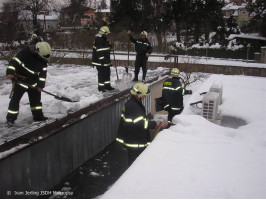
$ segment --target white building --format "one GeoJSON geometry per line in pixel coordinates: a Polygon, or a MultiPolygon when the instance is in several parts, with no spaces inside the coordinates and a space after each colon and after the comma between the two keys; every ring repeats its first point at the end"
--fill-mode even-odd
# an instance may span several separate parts
{"type": "MultiPolygon", "coordinates": [[[[44,32],[52,32],[57,30],[58,29],[59,19],[59,13],[52,11],[53,12],[41,11],[37,17],[38,23],[39,23],[44,32]]],[[[33,32],[34,28],[33,27],[32,12],[28,10],[24,10],[20,12],[18,16],[18,19],[20,23],[23,27],[26,32],[33,32]]]]}

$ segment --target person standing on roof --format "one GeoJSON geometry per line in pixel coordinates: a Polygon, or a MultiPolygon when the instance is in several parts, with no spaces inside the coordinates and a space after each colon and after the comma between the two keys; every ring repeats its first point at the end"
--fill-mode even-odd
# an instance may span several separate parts
{"type": "Polygon", "coordinates": [[[180,114],[183,110],[183,95],[189,94],[193,94],[191,90],[187,90],[183,88],[180,82],[179,71],[177,68],[173,68],[171,71],[171,73],[172,77],[168,78],[163,84],[162,97],[163,97],[164,105],[164,110],[168,111],[168,122],[172,122],[173,117],[178,114],[180,114]]]}
{"type": "Polygon", "coordinates": [[[106,90],[114,90],[110,83],[110,68],[111,64],[110,55],[111,45],[107,39],[107,35],[110,34],[110,29],[106,26],[102,26],[104,27],[101,27],[99,32],[96,36],[93,44],[92,65],[97,67],[98,75],[98,90],[102,92],[106,92],[106,90]]]}
{"type": "Polygon", "coordinates": [[[133,80],[134,81],[138,81],[138,76],[140,69],[141,66],[142,68],[143,75],[142,77],[142,81],[144,82],[146,77],[147,69],[147,61],[149,56],[152,52],[152,47],[148,39],[147,40],[148,33],[145,31],[141,32],[140,36],[142,37],[139,39],[134,39],[132,35],[131,36],[131,32],[129,29],[128,33],[130,36],[130,40],[135,44],[135,48],[137,55],[136,54],[135,67],[135,76],[133,80]]]}
{"type": "MultiPolygon", "coordinates": [[[[142,102],[146,96],[149,92],[148,86],[143,83],[136,83],[131,90],[131,96],[129,100],[125,104],[123,107],[117,136],[116,140],[124,146],[125,146],[128,152],[128,164],[131,165],[134,161],[145,148],[150,144],[151,140],[149,132],[149,129],[153,129],[161,122],[150,121],[147,119],[146,112],[145,108],[142,102]]],[[[168,123],[166,122],[162,122],[162,127],[167,127],[168,123]]]]}
{"type": "Polygon", "coordinates": [[[32,45],[36,45],[38,42],[42,42],[42,39],[41,38],[36,35],[38,34],[33,33],[35,34],[32,34],[30,43],[28,44],[32,45]]]}
{"type": "Polygon", "coordinates": [[[14,124],[15,119],[16,120],[19,113],[19,103],[21,99],[25,92],[28,92],[29,101],[34,121],[43,121],[47,119],[43,114],[42,110],[41,95],[41,91],[45,86],[47,70],[47,63],[49,60],[51,53],[51,49],[50,45],[46,42],[39,42],[35,45],[29,45],[25,47],[15,56],[11,59],[7,68],[6,73],[6,77],[9,79],[15,80],[14,83],[13,94],[10,101],[6,118],[8,124],[14,124]],[[36,87],[37,89],[30,88],[22,83],[24,83],[36,87]]]}

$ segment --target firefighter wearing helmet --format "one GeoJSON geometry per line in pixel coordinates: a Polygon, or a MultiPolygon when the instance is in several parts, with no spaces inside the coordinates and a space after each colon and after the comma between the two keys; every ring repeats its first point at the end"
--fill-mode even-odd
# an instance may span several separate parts
{"type": "Polygon", "coordinates": [[[35,45],[30,45],[25,47],[15,56],[10,60],[6,72],[6,77],[13,80],[13,93],[10,101],[6,118],[8,124],[12,125],[18,117],[19,111],[19,104],[21,99],[25,92],[28,92],[29,100],[32,113],[34,121],[43,121],[47,119],[43,114],[42,110],[41,95],[41,91],[45,86],[47,70],[47,63],[49,60],[51,53],[51,49],[50,45],[46,42],[39,42],[35,45]],[[31,85],[37,88],[37,89],[30,88],[26,85],[31,85]],[[24,85],[23,83],[28,84],[24,85]]]}
{"type": "Polygon", "coordinates": [[[93,45],[92,65],[97,67],[98,75],[98,90],[101,92],[106,92],[106,90],[112,90],[115,88],[111,87],[110,80],[110,68],[111,64],[110,55],[111,45],[107,39],[107,35],[110,34],[110,29],[106,26],[104,26],[100,28],[99,32],[96,36],[93,45]]]}
{"type": "Polygon", "coordinates": [[[131,35],[131,31],[128,31],[129,36],[130,34],[130,39],[135,45],[136,54],[135,67],[135,75],[133,81],[138,81],[138,75],[141,67],[143,72],[142,81],[144,82],[146,77],[147,69],[147,63],[149,55],[152,53],[152,47],[148,39],[147,38],[148,34],[146,31],[142,31],[140,35],[141,37],[140,39],[136,39],[131,35]]]}
{"type": "Polygon", "coordinates": [[[164,103],[164,110],[168,111],[168,122],[172,122],[173,117],[176,115],[181,113],[183,109],[183,96],[187,94],[192,94],[192,92],[191,90],[187,90],[183,88],[180,82],[180,78],[179,75],[180,71],[176,68],[173,68],[171,71],[171,76],[173,77],[168,78],[163,84],[163,88],[162,95],[164,103]]]}
{"type": "MultiPolygon", "coordinates": [[[[147,119],[145,107],[142,102],[147,94],[150,92],[148,86],[143,83],[136,83],[131,90],[131,96],[129,100],[125,104],[123,107],[116,141],[120,143],[128,150],[128,164],[131,165],[141,152],[150,144],[151,140],[149,132],[149,129],[154,129],[160,122],[150,121],[147,119]]],[[[169,124],[166,122],[162,122],[162,126],[165,127],[169,124]]]]}
{"type": "Polygon", "coordinates": [[[38,35],[37,37],[37,33],[36,35],[35,33],[31,35],[31,40],[29,44],[31,45],[35,45],[39,42],[42,42],[42,40],[38,35]]]}

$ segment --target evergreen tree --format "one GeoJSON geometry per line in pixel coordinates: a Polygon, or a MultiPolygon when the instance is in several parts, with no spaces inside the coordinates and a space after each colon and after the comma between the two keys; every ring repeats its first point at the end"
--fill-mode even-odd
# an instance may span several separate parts
{"type": "Polygon", "coordinates": [[[107,9],[107,5],[106,0],[101,0],[99,5],[98,8],[99,9],[107,9]]]}
{"type": "Polygon", "coordinates": [[[262,36],[266,37],[266,4],[265,0],[258,0],[254,2],[250,1],[247,7],[248,10],[250,14],[251,14],[254,16],[250,21],[247,27],[247,31],[250,32],[257,32],[262,36]]]}
{"type": "Polygon", "coordinates": [[[227,38],[230,34],[239,34],[240,32],[240,30],[237,23],[235,18],[232,16],[231,16],[226,20],[227,28],[226,34],[227,38]]]}
{"type": "Polygon", "coordinates": [[[142,14],[141,16],[142,7],[141,0],[134,0],[130,1],[126,0],[111,0],[111,25],[114,31],[130,30],[129,29],[136,31],[140,31],[141,29],[139,25],[141,24],[142,14]]]}

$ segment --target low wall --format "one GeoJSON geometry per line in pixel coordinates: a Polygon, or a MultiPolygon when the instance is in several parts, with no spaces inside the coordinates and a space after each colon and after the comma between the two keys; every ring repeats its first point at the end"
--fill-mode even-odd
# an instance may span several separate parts
{"type": "MultiPolygon", "coordinates": [[[[240,75],[255,76],[266,77],[266,68],[244,67],[238,66],[234,66],[212,65],[195,64],[183,63],[179,63],[178,66],[179,70],[185,72],[197,72],[212,73],[216,74],[235,75],[240,75]]],[[[60,63],[80,64],[85,65],[91,65],[91,61],[89,59],[71,58],[61,58],[60,63]]],[[[148,64],[148,68],[152,69],[153,68],[162,67],[173,68],[174,64],[173,63],[165,62],[159,63],[161,62],[150,62],[149,60],[148,64]]],[[[116,60],[117,66],[128,66],[128,61],[126,60],[116,60]]],[[[129,66],[134,66],[134,61],[129,61],[129,66]]],[[[266,62],[266,48],[264,51],[265,56],[264,58],[264,62],[266,62]]],[[[261,55],[263,58],[262,54],[261,55]]],[[[54,61],[56,60],[51,60],[54,61]]]]}
{"type": "Polygon", "coordinates": [[[261,63],[266,63],[266,47],[261,47],[261,63]]]}

